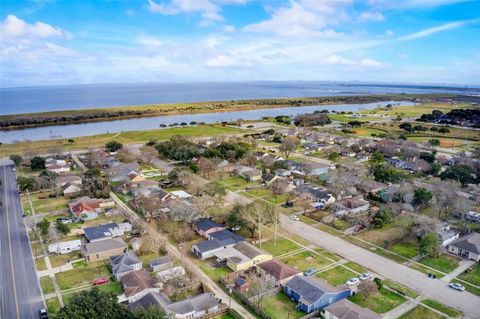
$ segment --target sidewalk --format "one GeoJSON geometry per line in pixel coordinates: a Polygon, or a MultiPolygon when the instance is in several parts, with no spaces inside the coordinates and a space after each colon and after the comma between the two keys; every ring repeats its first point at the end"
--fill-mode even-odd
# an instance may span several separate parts
{"type": "Polygon", "coordinates": [[[475,261],[462,259],[459,263],[459,266],[454,270],[445,276],[441,278],[441,280],[447,282],[447,283],[461,274],[467,269],[475,263],[475,261]]]}

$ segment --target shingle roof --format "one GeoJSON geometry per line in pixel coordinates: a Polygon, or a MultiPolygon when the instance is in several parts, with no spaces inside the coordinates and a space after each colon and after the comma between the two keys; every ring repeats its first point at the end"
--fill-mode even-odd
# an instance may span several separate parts
{"type": "Polygon", "coordinates": [[[325,294],[328,293],[337,293],[343,291],[350,290],[344,286],[334,287],[314,276],[296,276],[286,283],[286,287],[291,289],[298,293],[301,297],[303,303],[309,304],[313,304],[325,294]]]}
{"type": "Polygon", "coordinates": [[[200,218],[196,220],[193,223],[197,229],[203,231],[207,231],[213,228],[221,227],[225,227],[225,226],[214,221],[208,218],[200,218]]]}
{"type": "Polygon", "coordinates": [[[204,241],[203,241],[194,245],[199,252],[205,252],[209,251],[222,247],[221,243],[217,240],[206,240],[204,241]]]}
{"type": "Polygon", "coordinates": [[[85,237],[86,237],[88,241],[97,240],[103,238],[112,236],[110,229],[116,228],[119,226],[115,223],[106,223],[108,224],[103,224],[84,228],[85,237]]]}
{"type": "Polygon", "coordinates": [[[161,308],[165,310],[166,306],[172,302],[168,299],[168,297],[161,293],[155,292],[150,292],[138,300],[129,304],[129,308],[132,310],[136,310],[140,308],[147,309],[152,306],[156,306],[161,308]]]}
{"type": "Polygon", "coordinates": [[[124,288],[125,295],[128,297],[134,296],[136,294],[146,289],[153,288],[154,286],[154,280],[147,271],[143,270],[134,271],[127,274],[122,277],[121,281],[124,288]]]}
{"type": "Polygon", "coordinates": [[[216,232],[209,234],[210,238],[217,240],[221,243],[219,244],[225,245],[234,244],[238,242],[244,241],[244,238],[228,230],[223,230],[221,231],[216,232]]]}
{"type": "Polygon", "coordinates": [[[110,263],[112,267],[112,273],[116,274],[123,273],[129,271],[134,270],[134,265],[141,263],[134,251],[129,251],[121,255],[118,255],[110,257],[110,263]]]}
{"type": "Polygon", "coordinates": [[[480,254],[480,234],[476,233],[477,232],[473,232],[456,240],[449,245],[451,245],[459,248],[476,254],[480,254]]]}
{"type": "Polygon", "coordinates": [[[239,251],[241,253],[247,257],[251,259],[252,259],[260,255],[267,254],[266,252],[249,243],[243,241],[238,243],[233,246],[235,250],[239,251]]]}
{"type": "Polygon", "coordinates": [[[276,260],[269,260],[271,261],[264,262],[257,265],[259,267],[269,274],[275,278],[280,281],[291,277],[300,273],[299,271],[291,267],[276,260]]]}
{"type": "Polygon", "coordinates": [[[342,299],[326,307],[325,310],[332,314],[338,319],[381,319],[382,317],[369,309],[363,308],[351,302],[347,299],[342,299]]]}
{"type": "Polygon", "coordinates": [[[120,248],[127,248],[127,244],[121,239],[115,238],[111,238],[113,239],[108,239],[100,241],[89,243],[83,246],[82,250],[88,255],[94,254],[120,248]]]}
{"type": "Polygon", "coordinates": [[[149,262],[150,267],[152,267],[168,263],[172,262],[172,258],[170,256],[166,255],[165,256],[161,256],[154,259],[149,262]]]}
{"type": "Polygon", "coordinates": [[[167,305],[166,308],[171,311],[177,314],[185,314],[193,311],[198,312],[203,310],[207,310],[219,304],[217,300],[211,293],[204,293],[191,298],[181,301],[167,305]]]}

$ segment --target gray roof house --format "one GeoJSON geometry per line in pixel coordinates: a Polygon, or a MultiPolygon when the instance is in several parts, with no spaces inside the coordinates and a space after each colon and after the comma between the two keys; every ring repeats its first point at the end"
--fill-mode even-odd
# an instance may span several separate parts
{"type": "Polygon", "coordinates": [[[110,257],[110,263],[112,268],[112,272],[115,278],[119,280],[126,274],[133,271],[142,269],[142,262],[138,258],[136,254],[132,251],[129,251],[123,254],[110,257]]]}
{"type": "Polygon", "coordinates": [[[325,319],[381,319],[382,317],[369,309],[363,308],[353,303],[347,299],[342,299],[328,306],[324,310],[324,315],[325,319]]]}
{"type": "Polygon", "coordinates": [[[171,257],[167,255],[163,256],[161,256],[154,259],[149,262],[149,265],[152,270],[152,271],[156,272],[163,271],[169,269],[173,267],[173,261],[171,257]]]}
{"type": "Polygon", "coordinates": [[[208,235],[208,240],[192,245],[192,251],[197,258],[204,259],[209,258],[214,256],[215,252],[232,246],[239,242],[244,241],[244,238],[228,230],[224,230],[215,232],[208,235]]]}
{"type": "Polygon", "coordinates": [[[473,232],[458,239],[457,239],[448,245],[447,248],[448,252],[458,255],[464,258],[473,260],[480,261],[480,233],[473,232]]]}
{"type": "Polygon", "coordinates": [[[119,236],[122,236],[124,233],[120,227],[115,223],[109,223],[107,224],[103,224],[84,228],[84,233],[86,238],[89,242],[93,242],[108,239],[119,236]]]}
{"type": "Polygon", "coordinates": [[[130,309],[135,310],[140,308],[147,309],[152,306],[159,307],[167,313],[173,315],[177,318],[201,318],[209,314],[215,313],[218,311],[219,305],[217,299],[210,293],[204,293],[182,301],[172,302],[163,293],[151,292],[134,302],[129,304],[130,309]]]}

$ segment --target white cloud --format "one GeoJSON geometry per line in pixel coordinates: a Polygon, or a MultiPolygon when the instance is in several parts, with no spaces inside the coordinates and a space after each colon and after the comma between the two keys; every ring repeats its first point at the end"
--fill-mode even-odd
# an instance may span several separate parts
{"type": "Polygon", "coordinates": [[[371,58],[365,58],[358,60],[351,59],[347,58],[334,54],[333,54],[321,59],[321,62],[328,65],[347,66],[353,67],[370,68],[382,68],[388,65],[386,64],[371,58]]]}
{"type": "Polygon", "coordinates": [[[248,32],[256,32],[273,33],[282,36],[290,37],[305,36],[337,36],[336,32],[327,26],[337,24],[346,18],[345,7],[352,1],[346,0],[326,0],[322,1],[310,0],[293,0],[286,6],[282,6],[272,11],[270,18],[266,20],[245,26],[244,30],[248,32]]]}
{"type": "Polygon", "coordinates": [[[405,36],[399,37],[398,40],[403,41],[415,40],[429,36],[439,32],[448,30],[460,27],[466,24],[466,21],[456,21],[458,22],[453,22],[441,25],[441,26],[434,27],[425,29],[405,36]]]}
{"type": "Polygon", "coordinates": [[[383,14],[380,12],[363,12],[360,16],[360,20],[365,21],[383,21],[385,20],[383,14]]]}
{"type": "Polygon", "coordinates": [[[36,22],[33,24],[29,24],[23,20],[16,17],[15,15],[9,14],[1,24],[2,36],[4,39],[23,38],[39,38],[43,39],[53,37],[61,37],[69,39],[73,38],[72,34],[61,29],[42,22],[36,22]]]}

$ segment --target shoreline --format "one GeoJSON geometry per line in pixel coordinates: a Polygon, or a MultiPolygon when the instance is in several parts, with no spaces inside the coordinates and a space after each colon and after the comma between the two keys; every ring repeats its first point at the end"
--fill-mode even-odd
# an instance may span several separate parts
{"type": "Polygon", "coordinates": [[[39,127],[88,123],[131,119],[149,117],[205,113],[211,113],[276,108],[298,107],[305,106],[343,104],[363,104],[381,102],[392,100],[418,102],[420,100],[454,98],[456,95],[444,94],[385,94],[383,95],[363,95],[341,96],[330,96],[311,98],[260,99],[252,100],[227,101],[146,105],[105,108],[94,108],[90,109],[57,111],[9,115],[0,116],[0,131],[18,130],[39,127]]]}

